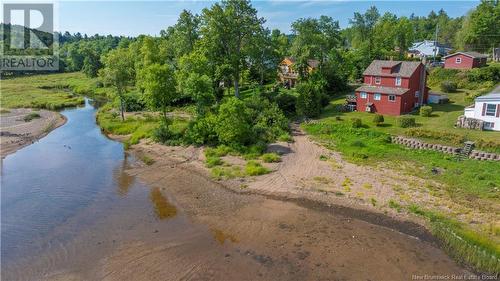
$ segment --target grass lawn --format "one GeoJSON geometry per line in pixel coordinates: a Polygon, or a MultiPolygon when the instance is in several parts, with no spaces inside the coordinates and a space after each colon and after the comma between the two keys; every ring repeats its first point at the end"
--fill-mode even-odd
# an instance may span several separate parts
{"type": "Polygon", "coordinates": [[[337,120],[339,117],[343,123],[350,123],[351,118],[361,118],[364,127],[376,131],[396,135],[407,135],[411,136],[416,130],[423,132],[421,138],[428,142],[432,142],[458,146],[462,146],[463,140],[470,140],[475,141],[480,148],[486,150],[496,152],[500,152],[500,132],[471,130],[460,128],[453,128],[459,115],[463,115],[464,109],[468,104],[465,100],[465,95],[464,91],[448,94],[451,103],[443,104],[432,104],[433,111],[431,117],[420,117],[417,111],[411,115],[416,118],[417,128],[402,128],[397,126],[397,117],[393,116],[384,115],[384,123],[380,126],[376,126],[372,121],[375,114],[364,112],[340,112],[336,111],[336,106],[343,104],[345,100],[344,96],[337,97],[330,102],[321,116],[321,120],[337,120]],[[439,138],[434,137],[439,135],[439,138]]]}
{"type": "Polygon", "coordinates": [[[83,95],[95,97],[106,95],[111,89],[98,86],[97,79],[88,78],[83,73],[77,72],[71,73],[61,73],[38,75],[26,76],[6,79],[2,78],[0,85],[1,93],[0,102],[2,108],[16,108],[23,107],[42,108],[52,110],[83,104],[84,100],[83,95]]]}

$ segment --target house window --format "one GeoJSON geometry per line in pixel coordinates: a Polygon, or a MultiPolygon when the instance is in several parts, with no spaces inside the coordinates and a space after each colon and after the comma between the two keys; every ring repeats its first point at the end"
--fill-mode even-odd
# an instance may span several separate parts
{"type": "Polygon", "coordinates": [[[366,92],[362,92],[361,91],[360,96],[362,99],[366,99],[367,97],[367,93],[366,92]]]}
{"type": "Polygon", "coordinates": [[[375,84],[381,84],[381,77],[377,77],[379,76],[375,77],[375,84]]]}
{"type": "Polygon", "coordinates": [[[401,86],[401,77],[396,77],[395,80],[395,85],[397,86],[401,86]]]}
{"type": "Polygon", "coordinates": [[[381,100],[381,94],[379,93],[375,93],[374,96],[374,100],[381,100]]]}
{"type": "Polygon", "coordinates": [[[418,98],[420,93],[421,92],[417,91],[415,93],[415,98],[418,98]]]}
{"type": "Polygon", "coordinates": [[[394,102],[396,101],[396,96],[394,95],[389,95],[388,98],[389,101],[394,102]]]}
{"type": "Polygon", "coordinates": [[[494,127],[494,122],[484,122],[483,124],[483,128],[486,130],[492,130],[494,127]]]}
{"type": "Polygon", "coordinates": [[[496,112],[496,104],[487,104],[486,106],[486,110],[485,115],[488,116],[495,116],[496,112]]]}
{"type": "Polygon", "coordinates": [[[456,59],[456,63],[459,64],[462,62],[462,58],[461,57],[457,57],[456,59]]]}

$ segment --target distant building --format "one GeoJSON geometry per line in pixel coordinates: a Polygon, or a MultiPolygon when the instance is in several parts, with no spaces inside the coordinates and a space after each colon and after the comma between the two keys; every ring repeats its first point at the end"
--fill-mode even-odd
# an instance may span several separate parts
{"type": "MultiPolygon", "coordinates": [[[[285,57],[278,67],[279,67],[278,71],[280,81],[287,87],[295,87],[299,74],[296,65],[296,60],[291,57],[285,57]]],[[[309,59],[307,62],[307,70],[309,74],[311,72],[319,66],[319,60],[309,59]]]]}
{"type": "Polygon", "coordinates": [[[457,52],[444,57],[445,62],[444,64],[444,68],[453,69],[470,69],[485,66],[487,61],[488,56],[486,55],[475,52],[457,52]]]}
{"type": "Polygon", "coordinates": [[[435,55],[438,56],[444,56],[448,54],[451,50],[448,46],[439,43],[435,41],[429,40],[425,40],[420,42],[416,42],[409,48],[408,52],[408,56],[414,58],[419,57],[421,58],[426,57],[430,57],[435,55]]]}
{"type": "Polygon", "coordinates": [[[478,129],[500,131],[500,93],[491,93],[486,95],[475,98],[475,102],[472,106],[465,108],[464,113],[464,117],[461,121],[464,123],[471,123],[480,124],[478,129]],[[473,119],[471,120],[462,120],[464,119],[473,119]]]}
{"type": "Polygon", "coordinates": [[[412,111],[427,101],[428,89],[426,86],[426,80],[427,72],[424,65],[420,62],[400,61],[392,61],[374,60],[363,73],[364,77],[364,84],[355,90],[356,100],[356,107],[358,111],[374,112],[382,114],[393,115],[401,115],[412,111]]]}

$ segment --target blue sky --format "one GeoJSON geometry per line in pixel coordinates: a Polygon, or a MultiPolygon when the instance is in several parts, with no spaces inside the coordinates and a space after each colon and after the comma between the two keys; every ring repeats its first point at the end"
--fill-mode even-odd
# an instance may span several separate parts
{"type": "MultiPolygon", "coordinates": [[[[109,2],[95,1],[78,2],[74,1],[63,1],[58,3],[59,17],[59,30],[86,33],[90,35],[97,33],[102,34],[124,35],[135,36],[141,34],[158,35],[160,30],[175,23],[180,12],[184,9],[197,13],[214,3],[213,1],[189,1],[113,1],[109,2]]],[[[452,17],[464,15],[477,5],[479,1],[350,1],[343,0],[330,1],[253,1],[252,4],[258,11],[259,16],[264,17],[267,21],[265,25],[270,28],[277,28],[284,32],[289,32],[291,23],[295,20],[302,17],[318,17],[322,15],[329,15],[340,22],[341,27],[346,27],[354,12],[363,12],[372,5],[376,6],[381,13],[388,11],[400,16],[408,16],[413,13],[417,15],[426,15],[432,10],[437,11],[442,8],[452,17]]]]}

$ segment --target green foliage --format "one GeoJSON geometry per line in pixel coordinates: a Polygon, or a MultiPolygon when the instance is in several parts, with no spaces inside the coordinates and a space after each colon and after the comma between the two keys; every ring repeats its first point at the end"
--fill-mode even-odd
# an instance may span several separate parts
{"type": "Polygon", "coordinates": [[[132,91],[125,94],[124,93],[124,97],[125,111],[129,112],[140,111],[144,109],[146,105],[145,102],[140,94],[136,92],[132,91]]]}
{"type": "Polygon", "coordinates": [[[252,138],[252,129],[250,123],[249,117],[245,108],[244,102],[234,97],[226,100],[220,107],[217,117],[217,122],[215,126],[215,133],[216,131],[220,143],[234,146],[248,144],[252,138]]]}
{"type": "Polygon", "coordinates": [[[482,52],[488,52],[492,46],[498,46],[500,42],[500,32],[498,28],[498,22],[500,22],[500,5],[495,1],[482,1],[479,5],[466,16],[462,27],[457,35],[458,47],[462,49],[470,49],[482,52]]]}
{"type": "Polygon", "coordinates": [[[376,114],[373,118],[373,122],[376,126],[380,126],[384,121],[384,116],[379,114],[376,114]]]}
{"type": "Polygon", "coordinates": [[[170,129],[169,127],[171,123],[164,120],[163,120],[158,127],[154,130],[152,135],[154,140],[161,143],[167,143],[174,135],[170,129]]]}
{"type": "Polygon", "coordinates": [[[431,231],[434,236],[439,239],[444,246],[446,251],[457,260],[461,260],[472,266],[477,270],[481,272],[497,273],[500,272],[500,263],[497,262],[500,258],[500,247],[484,235],[469,229],[463,224],[448,218],[438,213],[429,210],[423,209],[419,206],[412,204],[408,209],[410,212],[423,217],[429,221],[431,227],[431,231]]]}
{"type": "Polygon", "coordinates": [[[403,128],[407,128],[414,127],[416,126],[416,122],[414,117],[405,115],[404,116],[400,116],[397,120],[397,123],[399,127],[403,128]]]}
{"type": "Polygon", "coordinates": [[[281,160],[281,158],[278,154],[274,153],[266,153],[261,156],[263,162],[264,161],[266,163],[280,162],[281,160]]]}
{"type": "Polygon", "coordinates": [[[251,160],[252,161],[248,161],[245,167],[245,173],[248,175],[252,176],[256,176],[266,174],[270,172],[270,170],[262,166],[259,162],[251,160]]]}
{"type": "Polygon", "coordinates": [[[145,163],[145,164],[149,166],[155,163],[155,160],[153,159],[149,156],[144,154],[140,156],[141,161],[145,163]]]}
{"type": "Polygon", "coordinates": [[[448,81],[443,81],[440,86],[440,87],[443,92],[450,93],[456,92],[457,88],[457,84],[455,82],[446,80],[448,81]]]}
{"type": "Polygon", "coordinates": [[[395,209],[398,213],[402,211],[402,206],[398,203],[392,199],[390,199],[388,203],[388,206],[393,209],[395,209]]]}
{"type": "Polygon", "coordinates": [[[361,128],[362,126],[362,120],[358,118],[351,118],[351,124],[352,128],[361,128]]]}
{"type": "Polygon", "coordinates": [[[207,157],[205,162],[206,167],[210,168],[224,164],[221,158],[217,156],[209,156],[211,157],[207,157]]]}
{"type": "Polygon", "coordinates": [[[33,120],[34,119],[41,118],[40,114],[37,112],[32,112],[23,117],[24,122],[29,122],[33,120]]]}
{"type": "Polygon", "coordinates": [[[173,70],[169,65],[152,64],[145,69],[143,86],[145,90],[144,99],[149,107],[154,110],[162,110],[165,120],[167,117],[167,108],[172,105],[172,104],[177,97],[176,92],[176,83],[173,70]]]}
{"type": "Polygon", "coordinates": [[[430,117],[432,114],[432,107],[430,106],[421,106],[419,112],[420,116],[425,117],[430,117]]]}
{"type": "Polygon", "coordinates": [[[206,144],[210,145],[214,145],[218,143],[218,136],[216,131],[217,121],[217,116],[213,114],[209,114],[197,118],[189,124],[185,138],[186,142],[198,145],[206,144]]]}
{"type": "Polygon", "coordinates": [[[313,117],[317,117],[321,113],[322,107],[322,100],[324,99],[324,95],[322,91],[323,87],[324,86],[318,83],[320,82],[314,81],[312,79],[305,82],[300,83],[297,87],[297,91],[299,94],[297,98],[296,108],[298,116],[313,117]]]}

